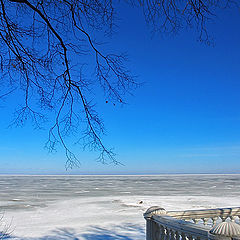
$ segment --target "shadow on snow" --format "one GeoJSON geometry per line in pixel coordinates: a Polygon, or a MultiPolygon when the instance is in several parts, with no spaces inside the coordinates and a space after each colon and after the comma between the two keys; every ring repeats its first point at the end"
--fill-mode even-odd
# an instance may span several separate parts
{"type": "Polygon", "coordinates": [[[137,225],[129,224],[125,224],[127,225],[119,226],[114,226],[110,229],[93,226],[90,227],[87,232],[82,233],[77,233],[74,229],[68,228],[62,228],[52,231],[49,235],[37,238],[18,238],[17,236],[13,236],[9,239],[26,240],[137,240],[144,239],[145,237],[144,229],[141,226],[137,225]]]}

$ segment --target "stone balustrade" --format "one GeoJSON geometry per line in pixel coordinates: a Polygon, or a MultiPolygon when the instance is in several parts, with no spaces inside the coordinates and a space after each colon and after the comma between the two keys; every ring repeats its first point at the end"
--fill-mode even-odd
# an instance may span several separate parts
{"type": "Polygon", "coordinates": [[[225,208],[197,210],[177,211],[167,211],[160,207],[151,207],[145,212],[144,217],[146,220],[146,240],[214,240],[218,239],[225,240],[240,239],[240,227],[239,223],[240,215],[240,207],[232,208],[225,208]]]}

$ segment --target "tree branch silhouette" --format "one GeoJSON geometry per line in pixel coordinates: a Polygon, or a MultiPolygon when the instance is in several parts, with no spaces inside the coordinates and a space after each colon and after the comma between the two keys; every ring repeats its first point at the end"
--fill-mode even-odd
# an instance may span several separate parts
{"type": "MultiPolygon", "coordinates": [[[[103,33],[105,37],[111,34],[116,23],[117,4],[110,0],[89,0],[84,1],[70,0],[28,0],[0,0],[0,63],[2,88],[0,98],[4,98],[21,90],[23,96],[19,102],[20,107],[16,111],[16,115],[12,124],[23,126],[28,119],[35,127],[40,129],[46,121],[52,122],[48,135],[47,148],[51,151],[55,151],[57,143],[64,147],[67,160],[66,167],[72,167],[81,163],[69,147],[67,137],[72,134],[77,134],[77,142],[82,143],[84,148],[99,151],[99,161],[119,164],[112,149],[105,146],[102,137],[105,132],[103,121],[96,112],[94,102],[96,90],[102,89],[106,102],[110,101],[114,104],[126,104],[126,95],[131,93],[139,85],[127,67],[127,60],[124,54],[109,53],[100,46],[94,37],[96,32],[103,33]],[[95,66],[94,74],[84,75],[90,69],[89,64],[95,66]],[[48,117],[54,115],[54,119],[48,117]]],[[[153,31],[168,34],[176,34],[184,28],[190,27],[198,30],[199,40],[210,45],[211,41],[206,24],[215,17],[216,9],[227,8],[237,5],[235,1],[227,0],[204,1],[200,0],[179,1],[175,0],[140,0],[136,1],[126,0],[130,7],[134,6],[142,10],[147,23],[152,27],[153,31]]]]}

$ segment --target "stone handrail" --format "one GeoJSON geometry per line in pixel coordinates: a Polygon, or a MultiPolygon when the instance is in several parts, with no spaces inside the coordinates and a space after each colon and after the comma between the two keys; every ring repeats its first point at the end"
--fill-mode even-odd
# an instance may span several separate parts
{"type": "Polygon", "coordinates": [[[240,208],[234,208],[210,209],[198,210],[176,211],[167,211],[160,207],[151,207],[145,212],[144,216],[147,222],[147,229],[146,240],[194,240],[192,239],[200,240],[205,240],[226,239],[230,240],[234,238],[240,240],[240,227],[239,223],[240,213],[240,208]]]}
{"type": "Polygon", "coordinates": [[[233,221],[236,221],[240,216],[240,210],[239,206],[234,208],[225,208],[211,209],[197,210],[177,211],[171,211],[167,212],[168,215],[178,219],[187,220],[191,220],[194,222],[203,221],[203,224],[207,225],[208,224],[209,226],[209,219],[213,224],[211,225],[214,225],[218,220],[223,221],[224,221],[228,218],[233,221]]]}

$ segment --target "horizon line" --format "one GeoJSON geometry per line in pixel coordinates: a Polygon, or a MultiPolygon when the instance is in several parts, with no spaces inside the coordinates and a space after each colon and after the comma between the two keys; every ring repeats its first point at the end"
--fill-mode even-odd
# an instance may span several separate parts
{"type": "Polygon", "coordinates": [[[169,173],[151,174],[87,174],[89,173],[83,174],[33,174],[23,174],[25,173],[19,174],[15,174],[7,173],[1,174],[0,172],[0,176],[70,176],[68,177],[75,176],[173,176],[186,175],[190,176],[191,175],[240,175],[240,173],[169,173]]]}

